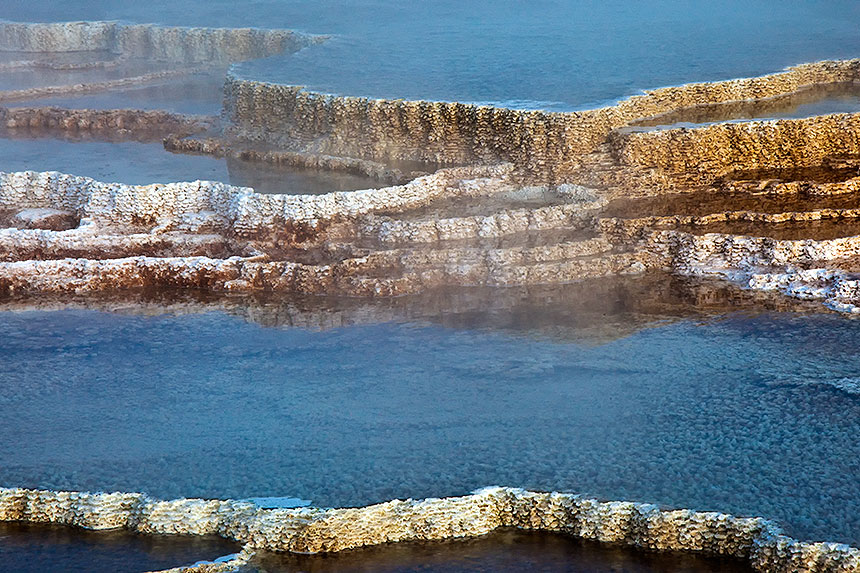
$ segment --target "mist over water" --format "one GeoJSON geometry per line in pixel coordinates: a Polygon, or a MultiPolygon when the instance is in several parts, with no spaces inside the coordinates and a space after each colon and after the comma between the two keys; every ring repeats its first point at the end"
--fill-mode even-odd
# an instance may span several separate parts
{"type": "Polygon", "coordinates": [[[138,3],[76,0],[60,3],[37,3],[13,0],[0,4],[0,18],[24,21],[57,21],[91,19],[115,19],[171,25],[288,28],[335,36],[328,42],[295,55],[239,64],[236,71],[249,78],[304,85],[311,89],[340,94],[499,103],[515,107],[561,110],[595,106],[651,87],[759,75],[808,61],[857,57],[860,52],[860,35],[855,31],[860,5],[851,1],[776,3],[764,0],[731,0],[714,4],[690,0],[654,0],[639,2],[619,0],[461,2],[454,0],[419,2],[304,0],[261,0],[244,2],[189,0],[138,3]]]}
{"type": "Polygon", "coordinates": [[[608,499],[629,499],[776,519],[794,537],[858,543],[860,486],[856,480],[860,427],[860,362],[853,351],[860,336],[860,322],[829,315],[728,315],[719,320],[658,323],[620,339],[597,344],[463,327],[454,330],[421,322],[396,322],[311,331],[299,328],[264,328],[221,313],[172,317],[125,316],[92,311],[0,313],[0,337],[5,366],[0,379],[0,485],[80,490],[143,491],[161,498],[291,496],[312,500],[315,506],[363,505],[397,498],[460,495],[486,485],[512,485],[535,489],[573,491],[608,499]]]}

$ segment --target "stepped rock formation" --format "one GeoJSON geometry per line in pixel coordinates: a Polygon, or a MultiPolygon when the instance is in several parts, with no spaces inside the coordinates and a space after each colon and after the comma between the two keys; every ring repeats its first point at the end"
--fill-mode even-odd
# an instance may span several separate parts
{"type": "Polygon", "coordinates": [[[234,132],[239,137],[302,148],[311,151],[376,159],[406,159],[458,164],[493,161],[510,161],[530,179],[557,181],[566,179],[583,161],[583,155],[593,151],[616,129],[638,120],[698,105],[783,95],[819,84],[852,82],[858,79],[860,60],[801,65],[781,73],[763,77],[658,89],[625,100],[614,106],[579,112],[559,112],[525,111],[457,103],[374,99],[326,95],[307,91],[299,87],[245,80],[230,74],[225,91],[225,110],[231,120],[234,132]]]}
{"type": "MultiPolygon", "coordinates": [[[[748,288],[825,302],[836,310],[855,312],[860,308],[860,195],[860,114],[647,129],[688,116],[704,122],[756,106],[767,107],[814,90],[842,89],[859,81],[860,60],[810,63],[768,76],[657,89],[601,109],[568,113],[514,110],[456,103],[372,99],[315,94],[295,86],[268,84],[227,75],[222,126],[217,118],[131,110],[63,110],[36,107],[0,108],[0,131],[45,136],[71,133],[104,140],[163,141],[167,150],[368,175],[387,187],[319,195],[267,195],[221,183],[201,181],[134,186],[53,172],[0,173],[0,295],[76,295],[135,288],[178,287],[217,291],[388,296],[420,293],[451,286],[483,287],[548,285],[657,270],[698,277],[726,279],[748,288]]],[[[199,500],[156,501],[139,494],[94,494],[0,489],[0,519],[59,523],[99,529],[118,527],[149,533],[219,534],[247,544],[234,562],[199,566],[188,570],[225,572],[250,559],[254,550],[333,551],[392,541],[481,535],[501,526],[563,531],[575,536],[660,550],[698,551],[742,557],[760,571],[857,571],[860,567],[858,550],[836,544],[802,542],[786,537],[769,521],[682,510],[668,512],[646,504],[589,500],[573,495],[496,488],[461,498],[392,502],[366,508],[263,510],[247,502],[199,500]]],[[[66,85],[44,85],[0,92],[0,102],[125,88],[248,59],[296,51],[321,39],[282,30],[176,28],[99,22],[32,24],[2,22],[0,26],[0,50],[31,53],[24,59],[1,62],[0,70],[124,70],[125,75],[66,85]]]]}
{"type": "Polygon", "coordinates": [[[483,535],[503,527],[562,532],[576,537],[663,551],[691,551],[746,559],[758,572],[848,572],[860,569],[860,550],[833,543],[804,543],[783,535],[776,525],[761,518],[741,518],[719,513],[684,510],[663,510],[654,505],[631,502],[605,502],[565,493],[541,493],[509,488],[487,488],[465,497],[418,500],[397,500],[361,508],[335,509],[261,509],[252,502],[188,499],[161,502],[136,493],[86,493],[0,488],[0,520],[63,524],[92,529],[122,528],[142,533],[216,535],[245,543],[243,551],[231,562],[178,569],[174,571],[229,571],[251,559],[255,550],[293,551],[306,553],[331,552],[393,542],[423,540],[427,541],[483,535]]]}
{"type": "Polygon", "coordinates": [[[266,30],[255,28],[203,28],[169,27],[146,24],[122,24],[114,22],[21,23],[15,22],[0,22],[0,51],[47,53],[87,52],[102,51],[122,57],[185,64],[226,65],[233,62],[261,58],[283,53],[290,53],[309,45],[321,38],[286,30],[266,30]]]}

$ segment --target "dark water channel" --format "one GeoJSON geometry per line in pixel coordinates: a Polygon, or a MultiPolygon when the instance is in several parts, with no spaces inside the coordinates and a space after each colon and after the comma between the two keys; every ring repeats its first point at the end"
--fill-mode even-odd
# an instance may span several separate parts
{"type": "Polygon", "coordinates": [[[120,531],[91,531],[58,525],[0,522],[0,570],[18,573],[67,573],[117,572],[132,573],[166,569],[194,563],[202,559],[211,560],[239,551],[240,545],[217,537],[141,535],[120,531]]]}
{"type": "Polygon", "coordinates": [[[332,572],[355,573],[486,573],[500,571],[542,573],[744,573],[753,571],[744,561],[682,553],[656,553],[572,538],[559,534],[504,530],[474,539],[433,542],[392,544],[320,556],[262,554],[247,571],[255,573],[325,573],[332,572]]]}

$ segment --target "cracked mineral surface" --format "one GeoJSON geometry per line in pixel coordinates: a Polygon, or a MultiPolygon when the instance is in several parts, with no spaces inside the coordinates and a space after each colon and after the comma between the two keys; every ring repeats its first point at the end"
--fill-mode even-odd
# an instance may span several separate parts
{"type": "MultiPolygon", "coordinates": [[[[56,304],[117,305],[112,293],[186,289],[206,295],[179,305],[183,310],[232,306],[219,296],[433,296],[442,289],[551,288],[561,284],[670,273],[699,285],[722,281],[753,292],[738,296],[796,308],[819,304],[842,313],[860,313],[860,113],[857,108],[860,60],[831,60],[805,64],[763,76],[659,88],[589,111],[544,111],[468,103],[334,95],[296,85],[260,81],[233,63],[295,53],[299,68],[306,57],[338,51],[337,40],[288,30],[248,28],[199,28],[93,21],[60,23],[0,22],[0,149],[24,151],[20,168],[9,160],[0,175],[0,296],[7,309],[56,304]],[[132,166],[114,171],[93,168],[119,160],[132,166]],[[223,110],[212,104],[223,82],[223,110]],[[34,143],[46,152],[43,158],[26,146],[34,143]]],[[[188,569],[225,572],[253,562],[255,551],[332,552],[384,543],[477,536],[502,528],[534,529],[661,551],[690,551],[738,558],[760,571],[857,571],[860,553],[848,545],[798,541],[768,520],[626,502],[605,502],[576,495],[497,488],[467,496],[377,503],[346,497],[331,505],[364,505],[344,508],[262,509],[247,501],[183,499],[165,502],[137,493],[81,493],[9,487],[0,491],[0,520],[66,524],[95,529],[124,528],[143,533],[218,535],[244,544],[241,552],[229,559],[188,569]]],[[[762,375],[766,386],[826,386],[848,396],[858,394],[855,372],[831,379],[762,375]]],[[[341,313],[286,312],[300,323],[366,321],[367,312],[353,307],[341,313]]],[[[691,289],[705,301],[727,291],[698,286],[691,289]]],[[[793,525],[804,534],[818,535],[817,524],[793,525]]],[[[616,337],[614,329],[600,324],[600,336],[616,337]]],[[[258,320],[279,322],[266,310],[258,320]]],[[[856,531],[840,536],[856,544],[856,531]]],[[[502,295],[502,308],[517,305],[502,295]]]]}

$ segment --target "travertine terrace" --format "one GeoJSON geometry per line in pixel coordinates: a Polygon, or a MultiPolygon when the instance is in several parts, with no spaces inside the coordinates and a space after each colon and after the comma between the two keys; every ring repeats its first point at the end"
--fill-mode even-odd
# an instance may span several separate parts
{"type": "MultiPolygon", "coordinates": [[[[513,110],[456,103],[370,99],[311,93],[299,87],[261,83],[226,74],[222,117],[133,110],[64,110],[37,106],[39,97],[116,90],[196,73],[202,68],[224,70],[230,62],[305,49],[324,39],[278,30],[191,29],[95,22],[60,24],[0,23],[0,49],[13,54],[0,61],[0,69],[127,70],[123,75],[83,83],[21,87],[0,92],[0,128],[7,133],[78,134],[105,140],[163,141],[167,152],[192,153],[363,174],[379,181],[379,188],[317,195],[269,194],[200,180],[138,186],[54,172],[0,173],[0,295],[65,294],[147,287],[177,287],[224,291],[395,296],[450,286],[510,286],[547,285],[654,270],[725,279],[751,288],[821,301],[840,311],[856,311],[860,302],[860,280],[855,276],[860,246],[860,114],[724,123],[719,116],[860,81],[860,60],[819,62],[762,77],[657,89],[597,110],[563,113],[513,110]],[[708,125],[651,129],[680,113],[692,113],[708,125]]],[[[255,549],[330,551],[392,541],[478,535],[507,526],[564,531],[573,535],[660,550],[690,550],[745,557],[760,571],[856,571],[860,566],[857,550],[834,544],[807,544],[783,536],[767,521],[618,502],[601,503],[571,495],[492,489],[465,498],[394,502],[361,509],[261,510],[245,502],[185,500],[161,503],[138,494],[78,494],[9,489],[0,491],[0,519],[60,522],[90,528],[122,527],[156,533],[216,533],[248,544],[238,560],[247,560],[255,549]]],[[[230,570],[239,562],[197,568],[201,570],[230,570]]]]}
{"type": "Polygon", "coordinates": [[[719,513],[684,510],[663,510],[652,504],[628,502],[605,502],[565,493],[543,493],[507,488],[487,488],[465,497],[418,500],[398,500],[361,508],[333,509],[263,509],[248,501],[186,499],[162,502],[137,493],[97,493],[63,492],[17,489],[0,489],[0,519],[63,524],[94,529],[124,528],[147,534],[219,535],[246,544],[231,562],[178,569],[174,571],[230,571],[250,560],[256,550],[293,551],[308,553],[339,551],[397,541],[434,540],[483,535],[502,527],[564,532],[577,537],[662,551],[692,551],[747,559],[756,570],[770,572],[809,571],[849,572],[860,568],[860,551],[844,545],[828,543],[804,543],[783,535],[776,525],[761,518],[741,518],[719,513]]]}

